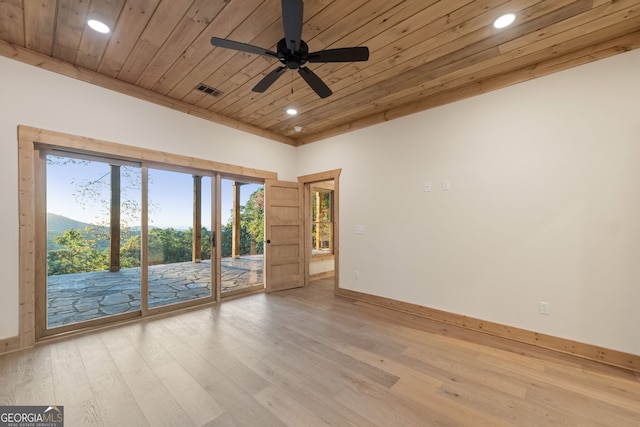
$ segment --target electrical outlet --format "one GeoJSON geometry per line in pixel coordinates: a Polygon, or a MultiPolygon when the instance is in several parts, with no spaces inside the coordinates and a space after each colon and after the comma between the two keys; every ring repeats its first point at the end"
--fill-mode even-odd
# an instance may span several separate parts
{"type": "Polygon", "coordinates": [[[449,191],[450,189],[450,181],[448,180],[443,180],[442,183],[442,190],[445,191],[449,191]]]}
{"type": "Polygon", "coordinates": [[[354,279],[358,280],[360,278],[360,274],[358,270],[355,270],[354,273],[354,279]]]}
{"type": "Polygon", "coordinates": [[[431,181],[424,181],[423,187],[423,191],[426,192],[431,192],[432,190],[432,185],[431,181]]]}
{"type": "Polygon", "coordinates": [[[551,314],[551,310],[550,303],[541,301],[539,304],[539,310],[540,314],[549,315],[551,314]]]}

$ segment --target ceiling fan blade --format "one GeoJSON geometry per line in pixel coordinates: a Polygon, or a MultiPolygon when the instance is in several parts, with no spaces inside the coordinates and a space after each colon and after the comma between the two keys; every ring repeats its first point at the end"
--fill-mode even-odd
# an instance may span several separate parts
{"type": "Polygon", "coordinates": [[[282,15],[285,38],[287,48],[293,53],[298,52],[300,48],[301,43],[303,19],[303,4],[302,0],[282,0],[282,15]]]}
{"type": "Polygon", "coordinates": [[[277,54],[274,52],[267,49],[252,45],[231,40],[214,37],[211,37],[211,44],[215,46],[249,53],[277,58],[277,54]]]}
{"type": "Polygon", "coordinates": [[[274,84],[287,68],[284,66],[280,66],[265,76],[252,90],[252,91],[261,93],[266,91],[270,86],[274,84]]]}
{"type": "Polygon", "coordinates": [[[331,90],[316,74],[306,67],[302,68],[298,68],[298,72],[311,88],[317,93],[320,98],[325,98],[329,96],[333,93],[331,90]]]}
{"type": "Polygon", "coordinates": [[[351,47],[349,48],[345,48],[329,49],[311,53],[308,56],[308,62],[312,63],[327,62],[344,62],[367,61],[369,58],[369,49],[366,47],[351,47]]]}

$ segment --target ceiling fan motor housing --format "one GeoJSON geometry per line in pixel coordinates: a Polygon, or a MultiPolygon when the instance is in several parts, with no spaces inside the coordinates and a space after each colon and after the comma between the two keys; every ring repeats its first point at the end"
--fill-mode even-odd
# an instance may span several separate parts
{"type": "Polygon", "coordinates": [[[291,52],[287,47],[285,37],[278,42],[277,47],[277,57],[287,68],[292,69],[298,69],[307,62],[308,58],[308,47],[307,43],[300,39],[300,46],[298,52],[291,52]]]}

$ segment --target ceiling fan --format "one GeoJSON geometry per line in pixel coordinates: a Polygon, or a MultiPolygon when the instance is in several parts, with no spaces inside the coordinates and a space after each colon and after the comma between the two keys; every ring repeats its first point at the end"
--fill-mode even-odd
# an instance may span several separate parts
{"type": "Polygon", "coordinates": [[[211,42],[214,46],[275,58],[283,64],[265,76],[252,90],[261,93],[266,91],[288,69],[296,69],[309,86],[323,99],[333,94],[328,86],[312,71],[303,65],[311,63],[368,61],[369,51],[367,47],[356,47],[328,49],[310,53],[306,42],[301,39],[303,22],[303,0],[282,0],[282,17],[285,37],[278,42],[276,52],[248,44],[221,38],[212,37],[211,42]]]}

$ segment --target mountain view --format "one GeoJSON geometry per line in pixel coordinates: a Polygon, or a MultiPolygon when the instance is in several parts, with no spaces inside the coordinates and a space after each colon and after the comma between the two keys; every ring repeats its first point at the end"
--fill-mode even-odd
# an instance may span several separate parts
{"type": "MultiPolygon", "coordinates": [[[[75,220],[58,214],[47,213],[47,255],[48,275],[53,275],[104,270],[110,268],[110,241],[109,226],[91,224],[75,220]]],[[[186,229],[149,227],[146,244],[149,264],[183,262],[192,261],[193,239],[193,231],[191,227],[186,229]]],[[[264,228],[264,187],[250,195],[245,205],[240,207],[240,244],[239,255],[263,254],[264,228]]],[[[140,254],[143,247],[140,236],[141,228],[137,226],[126,230],[121,230],[119,266],[123,268],[139,267],[141,260],[140,254]]],[[[232,217],[220,229],[221,244],[220,250],[222,258],[232,256],[232,217]]],[[[202,242],[200,259],[211,259],[211,231],[203,226],[199,233],[202,242]]]]}
{"type": "Polygon", "coordinates": [[[63,235],[66,230],[73,229],[77,230],[84,234],[85,227],[91,227],[91,224],[77,221],[67,217],[52,213],[47,213],[47,245],[48,249],[61,249],[55,242],[55,237],[63,235]]]}

